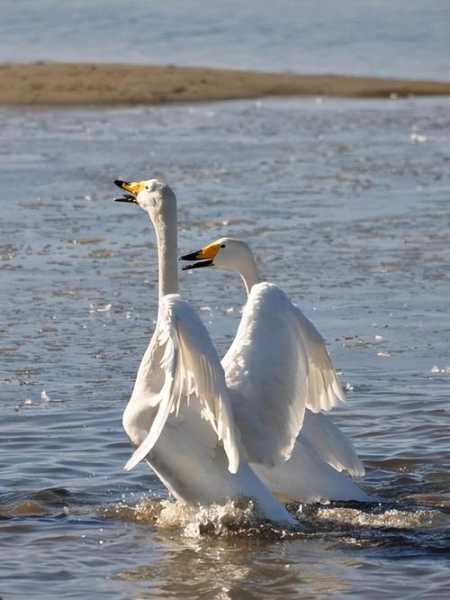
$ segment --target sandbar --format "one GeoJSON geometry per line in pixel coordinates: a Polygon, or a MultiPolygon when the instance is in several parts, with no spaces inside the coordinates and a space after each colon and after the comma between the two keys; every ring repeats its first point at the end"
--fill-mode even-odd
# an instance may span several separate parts
{"type": "Polygon", "coordinates": [[[104,106],[155,105],[180,102],[187,103],[216,101],[274,96],[278,97],[299,96],[328,96],[352,98],[380,98],[418,96],[450,95],[450,82],[394,79],[339,75],[308,75],[194,67],[105,64],[39,62],[30,64],[0,64],[0,106],[104,106]]]}

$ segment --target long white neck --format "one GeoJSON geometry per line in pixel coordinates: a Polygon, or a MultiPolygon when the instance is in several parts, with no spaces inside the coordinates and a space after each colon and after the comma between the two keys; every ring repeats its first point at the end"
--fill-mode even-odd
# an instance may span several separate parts
{"type": "Polygon", "coordinates": [[[157,215],[153,222],[157,239],[158,257],[158,266],[159,298],[167,294],[178,293],[177,251],[177,222],[176,205],[173,208],[157,215]]]}
{"type": "Polygon", "coordinates": [[[253,286],[261,281],[257,267],[252,253],[250,252],[240,261],[239,268],[239,272],[242,279],[248,296],[253,286]]]}

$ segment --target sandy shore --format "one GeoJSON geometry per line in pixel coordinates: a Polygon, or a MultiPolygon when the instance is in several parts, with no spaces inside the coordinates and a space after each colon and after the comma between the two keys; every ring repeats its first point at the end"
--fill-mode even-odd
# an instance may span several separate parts
{"type": "Polygon", "coordinates": [[[36,63],[32,64],[0,64],[0,104],[13,106],[24,105],[40,106],[157,104],[179,102],[197,102],[218,100],[252,98],[266,96],[307,96],[370,97],[376,98],[389,97],[394,94],[398,96],[450,95],[450,82],[399,80],[351,76],[327,75],[299,75],[170,66],[146,66],[103,64],[36,63]]]}

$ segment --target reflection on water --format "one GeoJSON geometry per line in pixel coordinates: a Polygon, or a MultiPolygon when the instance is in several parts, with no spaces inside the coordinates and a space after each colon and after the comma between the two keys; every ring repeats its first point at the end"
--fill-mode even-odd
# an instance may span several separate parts
{"type": "Polygon", "coordinates": [[[321,565],[310,560],[321,552],[313,541],[307,550],[295,541],[290,545],[297,550],[298,564],[293,564],[287,556],[280,555],[280,548],[273,544],[257,548],[263,551],[255,553],[255,545],[238,542],[218,540],[205,542],[200,540],[185,542],[181,552],[175,543],[169,545],[167,556],[169,560],[165,559],[151,566],[144,565],[116,574],[119,579],[140,583],[139,597],[169,597],[173,596],[190,598],[212,597],[224,599],[237,597],[247,599],[282,597],[289,598],[298,598],[299,594],[307,593],[314,597],[346,590],[350,586],[339,574],[339,564],[324,561],[321,565]],[[180,580],[186,583],[180,591],[180,580]],[[301,556],[307,552],[306,560],[301,556]],[[153,583],[161,582],[160,586],[153,583]]]}
{"type": "MultiPolygon", "coordinates": [[[[0,446],[2,485],[0,492],[1,597],[59,597],[85,598],[206,597],[231,598],[357,596],[448,594],[450,454],[448,390],[450,369],[448,303],[450,244],[448,199],[450,188],[449,102],[445,99],[377,102],[289,100],[146,109],[46,111],[0,111],[2,206],[0,265],[2,442],[0,446]],[[113,179],[165,175],[178,193],[180,209],[180,255],[223,235],[240,235],[251,241],[262,271],[286,290],[324,334],[348,392],[348,403],[332,417],[354,441],[369,471],[362,484],[368,492],[387,501],[371,505],[338,504],[289,507],[299,520],[299,530],[279,531],[257,520],[250,504],[193,510],[168,502],[164,488],[144,465],[127,474],[121,470],[132,451],[121,429],[121,414],[157,315],[155,243],[145,214],[113,203],[113,179]],[[419,143],[412,133],[427,138],[419,143]]],[[[195,304],[223,354],[234,335],[244,297],[240,282],[231,274],[212,271],[183,273],[183,293],[195,304]]]]}

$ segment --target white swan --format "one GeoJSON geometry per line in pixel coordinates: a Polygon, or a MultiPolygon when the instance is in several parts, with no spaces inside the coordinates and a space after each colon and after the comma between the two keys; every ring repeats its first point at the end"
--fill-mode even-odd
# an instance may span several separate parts
{"type": "MultiPolygon", "coordinates": [[[[360,476],[364,474],[364,468],[348,439],[321,410],[328,411],[345,397],[326,349],[323,339],[314,326],[277,286],[266,282],[261,282],[252,252],[245,242],[231,238],[221,238],[196,252],[185,255],[181,259],[196,262],[184,268],[214,267],[238,272],[241,276],[248,296],[236,337],[222,362],[226,375],[227,384],[232,389],[241,389],[246,371],[258,355],[267,355],[267,345],[271,350],[275,343],[276,353],[275,360],[288,360],[292,347],[290,331],[297,332],[304,355],[303,372],[307,407],[302,429],[296,440],[289,460],[272,467],[262,464],[252,464],[255,471],[278,497],[306,501],[321,499],[366,501],[370,498],[342,471],[346,470],[353,475],[360,476]]],[[[253,419],[258,407],[252,407],[252,415],[244,407],[234,405],[236,419],[242,432],[248,428],[244,420],[253,419]]],[[[266,385],[271,385],[264,372],[253,370],[253,376],[261,380],[245,384],[261,390],[262,394],[266,385]]]]}
{"type": "Polygon", "coordinates": [[[241,456],[239,433],[234,421],[229,393],[221,364],[205,328],[196,313],[178,294],[177,263],[177,212],[175,195],[169,186],[156,179],[144,181],[129,183],[119,180],[114,183],[129,193],[116,200],[136,203],[148,213],[156,233],[159,265],[159,308],[156,328],[139,368],[132,395],[123,415],[123,427],[136,449],[125,468],[131,470],[142,458],[147,461],[161,480],[176,498],[191,504],[206,505],[223,502],[230,498],[251,497],[262,517],[284,524],[295,524],[295,520],[275,498],[241,456]]]}

